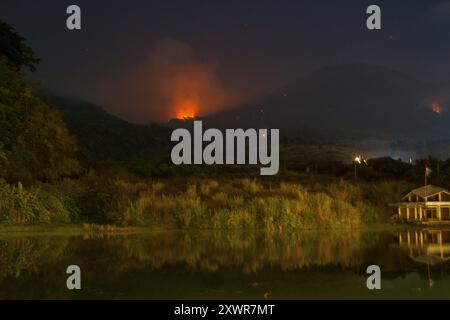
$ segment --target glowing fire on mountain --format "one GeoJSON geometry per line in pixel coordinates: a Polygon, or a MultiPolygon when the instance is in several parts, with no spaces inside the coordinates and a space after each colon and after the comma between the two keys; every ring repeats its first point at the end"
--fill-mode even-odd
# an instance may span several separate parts
{"type": "Polygon", "coordinates": [[[433,112],[437,114],[441,114],[442,110],[442,108],[440,104],[439,103],[435,103],[434,105],[433,103],[432,110],[433,112]]]}
{"type": "Polygon", "coordinates": [[[199,111],[198,103],[194,101],[185,101],[175,106],[175,117],[178,119],[186,119],[193,118],[197,115],[198,109],[199,111]]]}

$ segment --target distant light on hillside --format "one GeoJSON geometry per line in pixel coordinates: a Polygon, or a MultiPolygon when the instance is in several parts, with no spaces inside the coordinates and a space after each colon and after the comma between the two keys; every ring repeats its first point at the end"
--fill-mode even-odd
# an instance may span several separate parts
{"type": "Polygon", "coordinates": [[[437,114],[441,114],[442,110],[442,108],[440,104],[439,103],[435,103],[434,105],[433,103],[432,110],[433,112],[437,114]]]}
{"type": "Polygon", "coordinates": [[[363,155],[359,155],[354,158],[354,162],[358,163],[359,164],[366,164],[366,165],[368,164],[367,159],[362,156],[363,155]]]}

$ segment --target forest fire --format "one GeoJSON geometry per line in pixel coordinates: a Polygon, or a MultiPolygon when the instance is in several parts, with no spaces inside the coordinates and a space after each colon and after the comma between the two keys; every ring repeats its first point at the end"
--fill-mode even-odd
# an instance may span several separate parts
{"type": "Polygon", "coordinates": [[[434,105],[433,103],[432,110],[433,112],[437,114],[441,114],[442,110],[441,106],[439,105],[441,104],[436,103],[434,105]]]}
{"type": "Polygon", "coordinates": [[[198,111],[198,105],[199,104],[194,101],[186,101],[181,103],[175,107],[175,117],[178,119],[185,119],[194,118],[196,115],[198,111]]]}

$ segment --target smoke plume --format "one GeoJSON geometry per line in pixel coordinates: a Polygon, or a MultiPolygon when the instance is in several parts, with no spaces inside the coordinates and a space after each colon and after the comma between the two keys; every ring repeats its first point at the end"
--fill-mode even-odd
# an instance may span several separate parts
{"type": "Polygon", "coordinates": [[[173,118],[181,118],[205,115],[217,111],[228,103],[229,99],[217,74],[217,67],[213,62],[203,61],[196,56],[192,47],[185,43],[170,38],[159,42],[154,50],[150,52],[146,60],[134,70],[123,76],[118,89],[111,93],[110,100],[106,102],[109,110],[133,122],[166,121],[173,118]]]}

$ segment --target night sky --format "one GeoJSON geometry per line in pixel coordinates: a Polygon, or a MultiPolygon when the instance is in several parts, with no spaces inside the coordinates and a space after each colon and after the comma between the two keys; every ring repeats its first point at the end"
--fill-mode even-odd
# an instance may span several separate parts
{"type": "Polygon", "coordinates": [[[175,104],[195,103],[195,114],[205,114],[229,106],[234,106],[252,97],[263,95],[316,69],[327,65],[346,63],[363,63],[380,64],[405,72],[423,80],[450,83],[450,1],[298,1],[169,1],[40,1],[2,0],[0,4],[0,18],[11,25],[26,38],[29,44],[42,60],[33,78],[45,80],[45,88],[58,93],[89,100],[126,119],[137,122],[160,121],[176,116],[175,104]],[[82,11],[82,31],[70,31],[66,29],[66,7],[71,4],[78,4],[82,11]],[[378,4],[382,10],[382,31],[369,31],[366,27],[366,7],[371,4],[378,4]]]}

